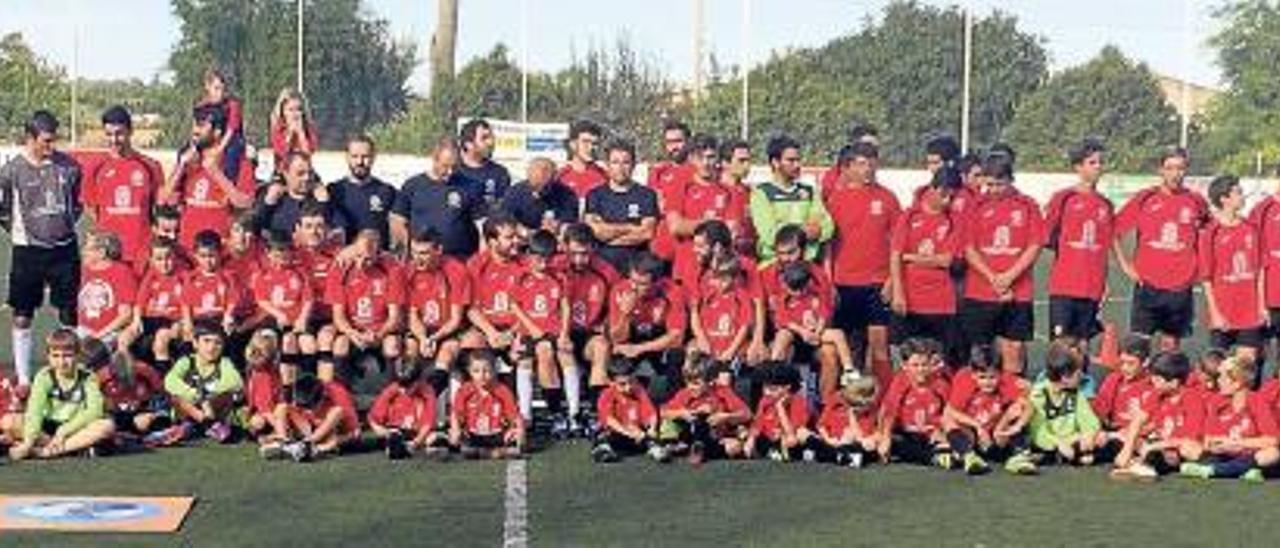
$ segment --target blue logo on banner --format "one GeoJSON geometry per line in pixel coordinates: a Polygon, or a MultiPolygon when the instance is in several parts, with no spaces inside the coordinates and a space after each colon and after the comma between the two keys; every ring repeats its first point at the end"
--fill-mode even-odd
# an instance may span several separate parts
{"type": "Polygon", "coordinates": [[[50,522],[66,522],[85,523],[127,521],[148,518],[161,514],[161,510],[157,505],[146,503],[61,499],[14,506],[9,508],[6,513],[10,518],[22,518],[50,522]]]}

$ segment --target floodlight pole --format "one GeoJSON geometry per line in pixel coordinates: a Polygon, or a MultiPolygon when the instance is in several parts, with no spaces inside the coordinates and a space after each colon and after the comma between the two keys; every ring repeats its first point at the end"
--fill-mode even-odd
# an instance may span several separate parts
{"type": "Polygon", "coordinates": [[[304,0],[296,0],[296,89],[300,94],[304,94],[304,47],[303,43],[304,31],[304,0]]]}
{"type": "Polygon", "coordinates": [[[1183,20],[1184,72],[1180,85],[1180,106],[1179,110],[1180,118],[1180,147],[1184,148],[1188,147],[1189,135],[1190,85],[1188,81],[1189,71],[1185,68],[1191,57],[1191,14],[1193,0],[1183,0],[1183,20]]]}
{"type": "Polygon", "coordinates": [[[742,11],[740,35],[741,39],[740,52],[741,52],[740,69],[742,76],[740,123],[740,139],[747,140],[749,136],[749,109],[750,69],[749,36],[751,9],[751,0],[742,0],[742,11]]]}
{"type": "Polygon", "coordinates": [[[968,151],[970,144],[971,86],[972,58],[972,11],[970,6],[966,6],[964,11],[963,26],[963,72],[961,130],[961,151],[968,151]]]}
{"type": "Polygon", "coordinates": [[[521,123],[528,123],[528,92],[529,82],[528,78],[529,64],[529,31],[528,0],[521,0],[520,5],[521,37],[521,123]]]}

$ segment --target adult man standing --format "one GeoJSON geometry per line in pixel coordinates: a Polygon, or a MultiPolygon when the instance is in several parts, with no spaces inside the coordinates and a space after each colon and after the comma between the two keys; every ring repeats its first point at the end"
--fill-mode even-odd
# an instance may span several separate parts
{"type": "Polygon", "coordinates": [[[667,185],[686,180],[692,176],[693,168],[687,162],[688,151],[687,147],[691,134],[689,127],[685,124],[677,120],[670,120],[664,124],[662,135],[662,143],[665,159],[651,165],[648,173],[647,186],[659,193],[663,193],[667,185]]]}
{"type": "Polygon", "coordinates": [[[165,186],[161,188],[160,201],[166,203],[181,203],[183,215],[179,238],[182,245],[188,249],[193,248],[195,235],[204,230],[211,230],[219,234],[224,240],[228,237],[233,213],[251,206],[256,187],[253,171],[247,159],[224,156],[222,135],[227,131],[227,118],[223,108],[212,105],[205,105],[194,108],[191,143],[180,151],[178,163],[165,186]]]}
{"type": "Polygon", "coordinates": [[[260,201],[256,204],[255,217],[257,228],[270,232],[290,233],[298,223],[304,205],[313,202],[324,210],[326,222],[331,229],[336,231],[341,230],[340,217],[333,205],[332,198],[327,187],[313,178],[312,164],[308,155],[301,152],[290,152],[283,158],[278,170],[284,181],[272,183],[265,191],[260,201]]]}
{"type": "Polygon", "coordinates": [[[588,120],[579,120],[570,125],[567,143],[569,161],[556,173],[556,178],[574,191],[580,199],[585,199],[591,190],[607,182],[607,173],[595,161],[597,144],[603,133],[600,126],[588,120]]]}
{"type": "Polygon", "coordinates": [[[34,113],[25,126],[25,145],[23,150],[0,169],[0,222],[9,233],[13,244],[8,301],[13,310],[12,338],[14,364],[20,385],[28,385],[32,377],[32,343],[31,323],[35,312],[43,303],[45,288],[49,287],[51,304],[58,309],[59,319],[64,326],[75,326],[77,316],[77,297],[80,279],[80,260],[77,246],[75,225],[81,214],[81,205],[78,200],[82,176],[80,166],[69,156],[55,149],[59,124],[53,114],[42,110],[34,113]]]}
{"type": "Polygon", "coordinates": [[[773,181],[757,184],[753,189],[750,200],[750,214],[757,232],[757,252],[762,264],[773,258],[774,239],[778,230],[788,224],[797,224],[803,228],[810,242],[805,252],[805,258],[811,260],[817,256],[820,245],[831,239],[834,233],[834,224],[818,193],[813,186],[799,181],[801,170],[800,144],[789,136],[778,136],[769,141],[766,152],[773,172],[773,181]]]}
{"type": "Polygon", "coordinates": [[[131,145],[132,123],[130,112],[122,106],[113,106],[103,113],[101,119],[108,146],[108,154],[93,163],[84,162],[85,181],[81,188],[81,201],[98,231],[116,234],[120,240],[124,260],[132,265],[140,261],[145,262],[145,257],[149,254],[151,214],[160,186],[164,184],[163,170],[158,162],[137,152],[131,145]]]}
{"type": "Polygon", "coordinates": [[[620,272],[628,271],[632,257],[645,248],[654,235],[659,215],[658,195],[655,191],[632,180],[635,154],[634,148],[629,142],[613,141],[606,148],[609,184],[595,189],[588,195],[584,215],[585,221],[603,244],[599,250],[600,256],[613,265],[620,272]]]}
{"type": "Polygon", "coordinates": [[[464,123],[459,133],[461,161],[456,170],[457,174],[466,184],[475,188],[480,192],[487,207],[481,211],[481,217],[486,217],[490,208],[497,205],[502,199],[511,183],[510,173],[505,167],[492,160],[495,137],[490,125],[485,119],[477,118],[464,123]]]}
{"type": "Polygon", "coordinates": [[[376,157],[376,147],[373,139],[365,134],[348,140],[346,154],[349,176],[328,185],[333,204],[341,218],[347,241],[353,241],[361,229],[377,229],[384,247],[389,247],[391,242],[389,231],[389,216],[397,194],[396,188],[372,175],[372,170],[376,157]]]}
{"type": "Polygon", "coordinates": [[[503,199],[501,209],[515,218],[527,232],[545,229],[558,236],[565,225],[578,221],[579,200],[574,191],[560,181],[554,179],[555,169],[554,163],[546,157],[538,157],[531,160],[527,168],[527,180],[519,183],[510,188],[503,199]]]}
{"type": "Polygon", "coordinates": [[[410,234],[417,234],[431,227],[440,233],[444,254],[464,261],[473,255],[479,247],[479,236],[477,222],[485,209],[484,197],[475,187],[467,183],[454,172],[458,157],[457,141],[450,137],[438,139],[432,151],[432,163],[427,172],[414,176],[404,183],[393,207],[390,219],[390,230],[397,249],[408,245],[410,234]]]}

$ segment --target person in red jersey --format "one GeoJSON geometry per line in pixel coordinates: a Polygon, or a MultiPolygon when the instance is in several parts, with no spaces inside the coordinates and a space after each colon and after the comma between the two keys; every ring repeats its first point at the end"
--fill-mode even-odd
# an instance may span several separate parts
{"type": "Polygon", "coordinates": [[[607,371],[610,353],[610,345],[607,335],[607,310],[610,288],[620,282],[620,276],[611,265],[595,254],[596,241],[589,226],[579,223],[565,228],[563,264],[559,269],[569,302],[571,320],[569,334],[573,349],[573,358],[579,363],[589,364],[587,396],[588,410],[595,406],[599,393],[609,382],[607,371]]]}
{"type": "Polygon", "coordinates": [[[682,368],[684,386],[661,407],[660,414],[662,421],[660,433],[668,454],[687,451],[688,461],[695,466],[709,459],[742,457],[745,431],[751,417],[749,407],[730,387],[715,381],[720,374],[709,359],[692,360],[682,368]]]}
{"type": "Polygon", "coordinates": [[[196,107],[193,113],[192,142],[181,150],[177,164],[165,186],[160,189],[159,201],[170,203],[180,203],[183,207],[179,237],[182,244],[189,247],[193,244],[195,236],[202,231],[211,230],[224,238],[229,234],[232,212],[251,207],[256,184],[252,168],[247,159],[227,157],[220,140],[227,130],[227,121],[223,112],[215,106],[196,107]]]}
{"type": "Polygon", "coordinates": [[[946,364],[957,369],[967,360],[955,320],[957,310],[956,295],[951,269],[960,252],[962,226],[948,211],[948,204],[961,184],[959,171],[945,167],[934,173],[933,181],[912,207],[898,217],[890,238],[890,285],[892,295],[889,305],[894,313],[891,332],[895,342],[917,337],[931,338],[942,342],[946,364]]]}
{"type": "Polygon", "coordinates": [[[1135,283],[1130,323],[1131,331],[1160,336],[1158,349],[1176,349],[1179,340],[1190,335],[1195,315],[1192,289],[1197,279],[1197,237],[1208,217],[1208,205],[1204,198],[1183,185],[1190,158],[1184,149],[1173,149],[1161,155],[1158,165],[1161,182],[1132,196],[1120,210],[1115,219],[1115,244],[1118,267],[1135,283]],[[1135,249],[1132,259],[1124,252],[1122,238],[1129,232],[1135,232],[1135,249]]]}
{"type": "Polygon", "coordinates": [[[189,341],[194,340],[194,323],[205,321],[221,326],[225,334],[235,329],[235,318],[234,313],[239,301],[240,289],[233,274],[224,269],[222,263],[223,247],[221,237],[215,232],[208,230],[200,233],[195,239],[194,254],[197,265],[196,269],[188,273],[182,284],[184,336],[189,341]]]}
{"type": "Polygon", "coordinates": [[[840,154],[841,178],[823,197],[827,210],[831,212],[837,235],[830,245],[832,277],[838,293],[835,322],[845,333],[861,343],[869,370],[883,383],[887,383],[892,371],[889,353],[889,325],[891,317],[888,305],[894,289],[890,279],[890,239],[901,208],[895,195],[875,180],[879,153],[874,145],[859,143],[843,149],[840,154]]]}
{"type": "Polygon", "coordinates": [[[741,256],[755,258],[758,234],[748,212],[751,193],[750,183],[746,180],[750,174],[752,157],[750,144],[744,140],[736,139],[724,142],[720,148],[721,174],[721,182],[731,193],[730,211],[742,211],[743,213],[734,236],[734,248],[741,256]]]}
{"type": "Polygon", "coordinates": [[[325,298],[332,307],[334,325],[338,333],[333,346],[334,364],[319,364],[318,375],[323,382],[330,382],[335,378],[336,368],[340,363],[342,380],[349,383],[360,373],[362,362],[369,357],[388,363],[400,358],[402,341],[398,335],[403,318],[405,283],[402,270],[395,261],[380,254],[380,235],[376,229],[363,229],[357,236],[356,247],[360,252],[356,263],[328,277],[325,298]]]}
{"type": "Polygon", "coordinates": [[[602,127],[589,120],[579,120],[570,125],[566,146],[568,150],[569,161],[558,170],[555,178],[573,190],[580,200],[584,200],[589,192],[607,181],[607,173],[596,163],[597,147],[603,133],[602,127]]]}
{"type": "MultiPolygon", "coordinates": [[[[847,146],[851,146],[860,143],[867,143],[879,148],[880,144],[878,130],[873,126],[855,122],[850,131],[847,146]]],[[[838,160],[838,155],[830,168],[823,172],[819,178],[819,189],[824,195],[839,182],[842,170],[838,160]]]]}
{"type": "Polygon", "coordinates": [[[89,237],[84,247],[79,290],[77,299],[78,321],[77,331],[83,336],[97,338],[112,344],[117,343],[117,336],[133,321],[133,310],[137,294],[137,283],[131,270],[121,259],[121,243],[116,235],[109,233],[95,233],[89,237]]]}
{"type": "Polygon", "coordinates": [[[766,368],[768,372],[763,389],[763,393],[749,427],[743,450],[745,458],[758,458],[762,456],[774,461],[807,460],[811,461],[817,458],[811,447],[814,434],[810,426],[809,402],[801,389],[801,378],[799,370],[785,362],[770,363],[766,368]]]}
{"type": "Polygon", "coordinates": [[[266,456],[276,451],[287,438],[286,418],[276,413],[277,407],[284,401],[284,390],[282,380],[282,367],[279,336],[271,329],[260,329],[253,334],[245,350],[246,376],[244,395],[245,430],[251,438],[258,442],[260,454],[266,456]]]}
{"type": "Polygon", "coordinates": [[[315,357],[315,335],[309,331],[309,322],[316,304],[308,273],[299,268],[293,258],[292,239],[286,234],[274,232],[270,235],[266,256],[266,267],[251,276],[252,298],[258,309],[267,316],[266,325],[282,334],[280,343],[282,368],[291,380],[301,360],[315,357]],[[309,350],[304,358],[302,348],[309,350]]]}
{"type": "MultiPolygon", "coordinates": [[[[819,311],[825,308],[827,316],[822,321],[825,331],[839,332],[840,342],[824,343],[816,348],[816,353],[810,352],[803,340],[798,341],[792,336],[792,348],[787,352],[792,362],[814,362],[818,364],[820,393],[827,394],[838,386],[840,370],[855,367],[851,355],[846,359],[843,348],[849,348],[847,335],[838,329],[830,327],[835,307],[836,292],[829,275],[822,267],[802,258],[809,240],[802,226],[792,224],[783,226],[777,231],[774,241],[774,259],[759,272],[760,286],[765,296],[767,319],[772,324],[774,338],[769,348],[771,359],[778,359],[780,337],[787,337],[782,331],[786,324],[779,324],[779,312],[786,301],[793,310],[782,314],[792,316],[788,321],[803,320],[804,301],[791,299],[793,293],[782,280],[782,273],[790,264],[797,263],[803,265],[809,274],[809,286],[806,290],[819,298],[819,311]],[[790,312],[798,312],[801,316],[796,316],[790,312]]],[[[748,346],[748,358],[752,357],[752,346],[748,346]]]]}
{"type": "Polygon", "coordinates": [[[743,277],[742,266],[736,258],[730,257],[714,261],[708,272],[710,276],[707,288],[691,300],[691,326],[693,335],[689,351],[703,354],[723,363],[741,363],[745,357],[745,349],[754,321],[754,312],[751,294],[741,281],[743,277]]]}
{"type": "Polygon", "coordinates": [[[150,253],[158,240],[166,240],[172,243],[171,249],[174,269],[179,275],[195,269],[195,261],[189,249],[182,246],[178,242],[178,233],[181,220],[181,213],[177,207],[169,204],[159,204],[154,207],[151,221],[149,243],[146,261],[133,261],[132,264],[135,275],[139,280],[145,278],[153,264],[150,253]]]}
{"type": "MultiPolygon", "coordinates": [[[[1275,328],[1280,327],[1280,187],[1277,190],[1256,204],[1249,213],[1248,222],[1254,226],[1258,233],[1263,284],[1262,296],[1267,312],[1267,324],[1274,329],[1268,334],[1267,340],[1276,335],[1275,328]]],[[[1280,178],[1280,166],[1276,166],[1274,175],[1280,178]]]]}
{"type": "Polygon", "coordinates": [[[1027,401],[1028,384],[1013,374],[1002,370],[999,354],[991,345],[977,345],[972,350],[968,366],[958,371],[952,381],[943,421],[948,443],[961,460],[964,471],[970,475],[979,475],[990,471],[989,461],[1004,462],[1007,471],[1022,475],[1035,473],[1035,465],[1032,461],[1025,431],[1030,418],[1030,408],[1027,401]]]}
{"type": "Polygon", "coordinates": [[[132,321],[119,338],[120,347],[129,349],[133,356],[150,363],[162,371],[167,371],[167,367],[171,362],[171,343],[181,339],[182,335],[184,297],[183,292],[184,275],[176,270],[176,242],[166,238],[155,238],[150,253],[150,267],[138,285],[132,321]]]}
{"type": "Polygon", "coordinates": [[[667,186],[678,183],[683,183],[693,176],[693,167],[687,162],[689,153],[688,144],[692,134],[687,124],[677,120],[669,120],[664,125],[662,133],[662,149],[664,153],[664,157],[661,161],[651,164],[648,171],[647,185],[661,196],[665,193],[667,186]]]}
{"type": "Polygon", "coordinates": [[[720,181],[721,168],[717,140],[709,135],[699,135],[693,139],[688,158],[694,174],[688,180],[665,186],[661,206],[665,218],[655,232],[652,248],[656,256],[673,256],[672,275],[678,280],[687,280],[694,276],[698,263],[693,242],[696,229],[706,221],[717,220],[726,224],[731,234],[740,233],[742,221],[746,216],[746,202],[735,198],[734,192],[720,181]]]}
{"type": "Polygon", "coordinates": [[[406,355],[410,361],[430,361],[437,370],[449,372],[459,352],[458,336],[463,326],[464,310],[471,297],[472,291],[471,281],[466,268],[460,261],[444,255],[442,239],[438,231],[429,229],[412,237],[410,247],[410,260],[406,270],[409,314],[408,319],[408,336],[406,340],[406,355]]]}
{"type": "MultiPolygon", "coordinates": [[[[435,431],[437,420],[437,398],[435,390],[423,373],[421,363],[411,360],[403,360],[396,363],[392,376],[374,401],[368,415],[369,426],[374,435],[383,442],[385,452],[390,460],[401,460],[419,453],[438,458],[447,452],[447,437],[435,431]]],[[[443,371],[435,370],[429,375],[441,379],[448,374],[443,371]]]]}
{"type": "Polygon", "coordinates": [[[293,153],[312,154],[318,149],[318,141],[315,127],[308,112],[305,97],[297,90],[287,87],[280,92],[271,113],[270,143],[274,154],[276,170],[280,171],[284,165],[284,159],[293,153]]]}
{"type": "Polygon", "coordinates": [[[230,274],[236,282],[237,289],[236,304],[233,312],[235,323],[227,338],[227,352],[237,364],[241,364],[241,359],[249,340],[256,329],[270,324],[273,320],[266,311],[257,305],[253,291],[252,283],[256,274],[266,268],[267,262],[265,248],[261,240],[254,216],[251,211],[239,211],[233,218],[229,236],[226,241],[222,268],[230,274]]]}
{"type": "Polygon", "coordinates": [[[899,347],[903,358],[902,368],[894,377],[880,405],[878,455],[883,462],[890,462],[890,458],[909,463],[935,466],[945,469],[952,468],[951,449],[947,443],[942,420],[950,388],[941,374],[941,346],[936,340],[916,338],[907,340],[899,347]]]}
{"type": "Polygon", "coordinates": [[[618,462],[623,456],[638,455],[648,452],[651,457],[660,462],[666,459],[666,451],[655,443],[658,433],[658,414],[645,389],[635,378],[635,364],[629,359],[619,358],[611,361],[608,366],[609,384],[602,393],[597,403],[598,433],[591,454],[593,461],[600,463],[618,462]]]}
{"type": "Polygon", "coordinates": [[[1148,369],[1148,358],[1150,354],[1150,338],[1141,334],[1129,334],[1122,340],[1118,368],[1106,376],[1091,403],[1095,414],[1103,425],[1095,445],[1098,461],[1105,461],[1117,455],[1121,449],[1131,423],[1150,408],[1153,400],[1158,397],[1151,374],[1148,369]]]}
{"type": "Polygon", "coordinates": [[[291,400],[277,406],[277,415],[282,418],[287,429],[286,437],[291,440],[282,444],[280,452],[268,452],[263,455],[267,458],[279,458],[287,456],[297,463],[323,457],[337,455],[345,448],[354,444],[360,439],[361,427],[354,401],[350,392],[343,384],[336,382],[325,382],[314,376],[302,375],[293,383],[291,400]]]}
{"type": "Polygon", "coordinates": [[[468,351],[466,360],[469,380],[455,392],[450,410],[449,443],[466,458],[485,458],[498,459],[520,457],[525,445],[525,424],[510,389],[495,379],[496,355],[489,349],[477,349],[468,351]]]}
{"type": "Polygon", "coordinates": [[[522,414],[527,422],[532,423],[533,378],[535,371],[549,411],[553,418],[552,434],[558,437],[566,437],[577,430],[581,398],[581,377],[571,355],[572,343],[569,338],[570,310],[568,299],[562,282],[555,274],[551,265],[558,244],[555,236],[546,231],[538,231],[531,236],[528,247],[527,269],[518,279],[513,288],[513,312],[517,319],[517,331],[521,335],[516,345],[519,356],[516,377],[517,395],[522,414]],[[564,416],[565,395],[568,395],[568,416],[564,416]],[[563,389],[562,387],[561,368],[563,368],[563,389]]]}
{"type": "Polygon", "coordinates": [[[610,293],[608,312],[609,339],[613,342],[613,354],[634,360],[638,363],[649,363],[656,376],[649,383],[650,392],[658,402],[664,401],[674,390],[675,382],[683,360],[682,352],[674,352],[683,346],[688,320],[686,309],[685,294],[677,285],[661,278],[663,266],[658,258],[647,252],[641,252],[633,258],[626,280],[614,285],[610,293]]]}
{"type": "Polygon", "coordinates": [[[1044,241],[1044,229],[1039,205],[1013,186],[1014,178],[1012,158],[1004,154],[993,154],[984,161],[983,173],[989,189],[969,216],[965,253],[968,266],[965,283],[965,297],[961,318],[967,345],[997,342],[1004,368],[1016,373],[1023,371],[1023,349],[1025,342],[1032,338],[1034,326],[1033,308],[1034,266],[1044,241]]]}
{"type": "Polygon", "coordinates": [[[144,261],[150,240],[151,215],[159,188],[165,181],[162,168],[158,162],[136,151],[131,144],[132,118],[128,110],[121,106],[113,106],[102,114],[101,120],[109,151],[100,161],[84,168],[85,179],[81,189],[81,200],[97,231],[114,233],[121,239],[122,255],[129,264],[144,261]]]}
{"type": "Polygon", "coordinates": [[[1240,478],[1251,481],[1262,481],[1262,470],[1275,466],[1280,460],[1280,448],[1277,441],[1280,435],[1273,412],[1261,396],[1248,388],[1255,377],[1254,365],[1248,361],[1229,358],[1221,364],[1218,382],[1219,392],[1206,398],[1203,444],[1204,450],[1198,462],[1184,462],[1179,468],[1183,476],[1202,478],[1240,478]]]}
{"type": "MultiPolygon", "coordinates": [[[[782,290],[770,298],[771,320],[775,334],[771,349],[771,359],[791,363],[814,363],[816,355],[819,368],[819,394],[827,395],[838,389],[838,375],[855,371],[854,361],[845,333],[837,328],[829,327],[833,308],[829,297],[821,284],[815,281],[811,264],[797,261],[788,263],[781,268],[780,281],[782,290]]],[[[796,254],[803,246],[796,246],[796,254]]]]}
{"type": "Polygon", "coordinates": [[[1124,433],[1123,445],[1115,460],[1115,467],[1111,474],[1112,478],[1149,480],[1178,471],[1182,462],[1199,460],[1203,450],[1201,439],[1203,430],[1205,406],[1202,392],[1186,385],[1192,366],[1187,356],[1179,352],[1160,352],[1151,359],[1151,380],[1155,394],[1148,406],[1135,416],[1124,433]]]}
{"type": "Polygon", "coordinates": [[[499,215],[486,219],[483,229],[487,250],[477,254],[468,261],[467,268],[471,278],[472,296],[466,315],[472,327],[462,336],[462,349],[488,348],[498,353],[508,354],[507,358],[516,361],[513,351],[517,335],[517,320],[514,314],[514,302],[516,285],[525,268],[518,251],[518,223],[511,217],[499,215]]]}
{"type": "Polygon", "coordinates": [[[221,137],[220,146],[225,150],[236,151],[236,154],[244,154],[243,106],[241,100],[233,95],[230,89],[230,83],[224,72],[216,68],[208,68],[203,76],[203,95],[196,100],[197,106],[210,106],[222,110],[225,114],[227,121],[225,134],[221,137]]]}
{"type": "Polygon", "coordinates": [[[726,223],[716,218],[699,222],[693,233],[691,266],[678,273],[675,279],[692,303],[712,291],[712,270],[714,264],[732,259],[738,262],[741,267],[738,281],[750,299],[752,325],[744,356],[746,363],[756,365],[767,359],[768,355],[765,332],[767,317],[765,294],[761,283],[759,267],[754,260],[737,254],[734,249],[732,231],[726,223]]]}
{"type": "Polygon", "coordinates": [[[1261,246],[1257,228],[1240,215],[1245,201],[1239,180],[1234,176],[1226,175],[1215,178],[1209,185],[1209,199],[1216,212],[1214,219],[1202,231],[1198,239],[1199,269],[1203,282],[1212,346],[1221,348],[1240,347],[1244,358],[1252,361],[1257,359],[1265,344],[1265,332],[1268,316],[1263,297],[1266,283],[1261,266],[1261,246]]]}
{"type": "Polygon", "coordinates": [[[874,378],[864,377],[857,373],[844,374],[839,390],[825,395],[822,409],[816,423],[816,435],[813,445],[817,461],[855,468],[860,468],[877,457],[879,431],[877,426],[879,389],[874,378]]]}
{"type": "Polygon", "coordinates": [[[313,306],[307,332],[315,335],[315,347],[308,347],[305,340],[300,340],[299,350],[302,355],[300,362],[301,369],[315,373],[318,362],[331,362],[334,342],[338,334],[333,322],[332,307],[325,297],[329,277],[336,274],[341,270],[337,265],[340,248],[327,238],[328,231],[323,208],[314,205],[304,206],[293,235],[296,246],[293,255],[297,268],[307,276],[313,293],[312,298],[313,306]]]}
{"type": "Polygon", "coordinates": [[[1086,342],[1101,332],[1102,326],[1098,319],[1101,304],[1107,292],[1108,257],[1114,248],[1112,244],[1114,207],[1108,198],[1097,191],[1097,185],[1103,173],[1105,148],[1099,141],[1085,140],[1082,144],[1070,151],[1068,156],[1079,180],[1076,185],[1056,192],[1045,207],[1045,247],[1056,254],[1049,273],[1048,289],[1050,300],[1050,338],[1067,335],[1086,342]]]}
{"type": "Polygon", "coordinates": [[[129,450],[138,448],[144,437],[169,425],[167,406],[164,402],[164,388],[162,376],[147,364],[130,359],[127,353],[113,350],[104,342],[95,338],[85,338],[81,345],[81,362],[97,376],[104,401],[105,412],[114,422],[114,444],[110,450],[129,450]]]}

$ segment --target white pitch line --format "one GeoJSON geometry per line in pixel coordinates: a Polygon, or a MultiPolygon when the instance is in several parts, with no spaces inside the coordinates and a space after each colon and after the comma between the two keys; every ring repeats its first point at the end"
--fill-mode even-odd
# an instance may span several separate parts
{"type": "Polygon", "coordinates": [[[527,474],[527,461],[519,459],[508,461],[506,469],[505,509],[503,547],[508,548],[525,548],[528,544],[527,474]]]}

